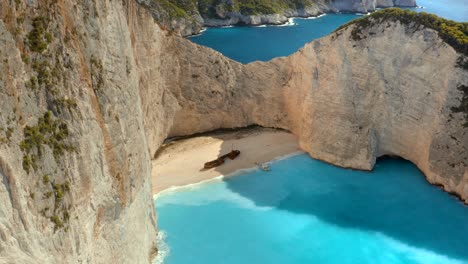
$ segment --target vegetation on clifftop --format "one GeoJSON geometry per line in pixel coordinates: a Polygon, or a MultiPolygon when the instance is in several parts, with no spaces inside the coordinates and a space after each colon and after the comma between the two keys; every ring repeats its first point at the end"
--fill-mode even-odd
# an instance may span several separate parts
{"type": "Polygon", "coordinates": [[[468,23],[461,23],[441,18],[435,15],[422,12],[421,14],[413,11],[396,8],[389,8],[371,14],[371,15],[358,19],[352,21],[335,30],[338,31],[351,25],[355,25],[351,33],[353,40],[360,40],[366,38],[362,31],[364,30],[378,24],[388,21],[394,22],[398,21],[401,23],[417,30],[422,27],[430,28],[438,32],[440,37],[448,44],[454,48],[458,52],[468,57],[468,23]]]}
{"type": "Polygon", "coordinates": [[[271,14],[281,13],[285,10],[290,9],[300,9],[306,7],[315,5],[318,0],[234,0],[230,1],[222,0],[152,0],[160,4],[159,5],[173,18],[185,17],[189,18],[191,13],[198,11],[200,15],[206,18],[218,18],[217,11],[228,12],[237,12],[243,15],[248,15],[271,14]]]}
{"type": "Polygon", "coordinates": [[[192,3],[196,1],[190,0],[157,0],[163,10],[167,12],[171,18],[190,18],[189,11],[189,4],[194,4],[192,3]]]}
{"type": "MultiPolygon", "coordinates": [[[[317,1],[315,0],[236,0],[232,1],[232,4],[226,4],[226,1],[214,0],[200,0],[198,4],[202,7],[204,6],[211,7],[211,9],[219,8],[220,6],[225,8],[225,11],[238,12],[244,15],[272,14],[282,13],[284,10],[291,9],[298,9],[303,8],[309,6],[315,5],[317,1]]],[[[211,13],[205,13],[203,9],[200,7],[201,14],[207,16],[211,13]]]]}

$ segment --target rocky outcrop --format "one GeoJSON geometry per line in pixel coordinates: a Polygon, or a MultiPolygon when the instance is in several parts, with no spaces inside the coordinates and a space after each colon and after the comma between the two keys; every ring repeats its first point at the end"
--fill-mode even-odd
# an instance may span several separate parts
{"type": "Polygon", "coordinates": [[[154,22],[150,12],[133,1],[66,1],[36,2],[0,1],[0,101],[0,261],[4,263],[148,263],[155,253],[156,224],[151,191],[151,158],[165,138],[224,128],[241,127],[253,124],[288,129],[299,137],[301,146],[314,157],[340,166],[371,170],[378,156],[397,155],[414,162],[432,183],[436,183],[468,200],[467,146],[468,140],[461,104],[464,89],[456,89],[468,83],[467,71],[455,66],[460,54],[440,38],[436,30],[393,21],[362,28],[356,41],[353,35],[353,25],[307,45],[294,55],[269,62],[244,65],[233,61],[210,49],[199,46],[161,30],[154,22]]]}
{"type": "Polygon", "coordinates": [[[313,157],[339,166],[367,170],[372,169],[378,157],[389,155],[402,157],[415,163],[424,173],[430,182],[444,186],[446,191],[454,192],[468,203],[468,135],[463,114],[452,110],[459,105],[464,93],[458,87],[468,84],[468,72],[456,64],[461,55],[443,41],[435,30],[419,26],[415,23],[403,24],[397,21],[391,21],[361,29],[360,35],[373,37],[356,39],[351,26],[307,45],[297,53],[287,58],[281,58],[265,63],[257,62],[242,66],[208,49],[199,47],[182,39],[174,38],[171,47],[178,51],[184,50],[168,69],[178,69],[169,73],[164,78],[180,108],[175,113],[173,125],[167,136],[181,136],[220,128],[245,126],[253,124],[290,130],[299,137],[301,147],[313,157]]]}
{"type": "Polygon", "coordinates": [[[321,0],[313,1],[308,4],[297,4],[287,0],[283,0],[271,1],[269,10],[260,4],[256,10],[250,3],[243,9],[243,2],[233,1],[219,1],[213,4],[197,1],[162,1],[165,5],[161,4],[161,1],[148,0],[137,0],[151,9],[154,17],[160,24],[178,34],[186,36],[200,33],[203,27],[216,27],[234,25],[258,25],[267,24],[278,25],[286,23],[290,17],[307,17],[316,16],[325,13],[352,12],[366,13],[374,11],[378,8],[399,6],[404,7],[416,7],[416,0],[411,0],[321,0]]]}
{"type": "Polygon", "coordinates": [[[369,12],[374,11],[378,8],[397,7],[416,7],[416,0],[363,0],[357,1],[337,0],[333,0],[329,5],[331,10],[335,12],[345,11],[352,12],[358,12],[365,13],[369,12]]]}

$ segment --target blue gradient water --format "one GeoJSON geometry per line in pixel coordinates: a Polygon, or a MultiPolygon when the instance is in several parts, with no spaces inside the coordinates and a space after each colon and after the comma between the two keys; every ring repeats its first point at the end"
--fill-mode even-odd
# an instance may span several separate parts
{"type": "MultiPolygon", "coordinates": [[[[158,227],[167,234],[166,241],[171,249],[165,264],[295,264],[321,263],[340,264],[419,263],[423,264],[468,263],[468,208],[446,193],[428,184],[417,168],[407,161],[388,159],[379,162],[373,172],[361,172],[337,168],[312,159],[303,154],[272,164],[272,172],[253,171],[228,180],[208,183],[197,187],[160,196],[155,202],[158,215],[158,227]]],[[[331,14],[315,19],[295,19],[296,26],[276,27],[241,27],[209,29],[201,35],[190,39],[195,42],[211,47],[238,61],[245,63],[257,60],[265,61],[275,57],[289,55],[311,40],[324,36],[342,24],[359,16],[350,14],[338,15],[331,14]]],[[[453,20],[468,21],[468,0],[418,0],[418,4],[426,8],[415,10],[435,13],[453,20]]]]}
{"type": "MultiPolygon", "coordinates": [[[[294,26],[241,27],[221,28],[209,28],[200,35],[188,38],[194,42],[212,48],[222,53],[226,56],[242,63],[248,63],[254,61],[267,61],[279,56],[287,56],[295,52],[307,43],[313,40],[324,36],[330,33],[343,24],[361,16],[353,14],[327,14],[325,16],[313,19],[302,19],[298,18],[293,20],[294,26]]],[[[468,0],[418,0],[418,5],[425,8],[413,8],[414,11],[433,13],[445,18],[460,21],[468,21],[468,0]]]]}
{"type": "Polygon", "coordinates": [[[423,264],[468,263],[468,208],[448,194],[428,184],[417,168],[407,161],[390,159],[380,161],[373,172],[365,172],[342,169],[314,160],[304,154],[273,163],[271,172],[254,171],[222,181],[213,181],[188,190],[164,195],[155,200],[159,227],[167,233],[166,241],[170,247],[170,253],[165,262],[169,264],[249,264],[302,264],[307,263],[358,264],[419,263],[423,264]]]}
{"type": "Polygon", "coordinates": [[[209,28],[200,35],[188,38],[198,44],[210,47],[222,53],[226,56],[230,58],[243,63],[247,63],[258,60],[263,61],[267,61],[277,57],[290,55],[312,40],[325,36],[340,26],[360,16],[353,14],[329,14],[313,19],[294,19],[294,25],[290,26],[243,27],[217,28],[209,28]]]}

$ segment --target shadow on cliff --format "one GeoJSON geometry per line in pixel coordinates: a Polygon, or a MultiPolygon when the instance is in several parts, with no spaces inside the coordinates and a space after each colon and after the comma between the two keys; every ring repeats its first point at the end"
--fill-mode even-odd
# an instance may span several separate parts
{"type": "MultiPolygon", "coordinates": [[[[343,228],[380,233],[413,247],[426,249],[452,258],[468,260],[468,208],[452,197],[427,183],[421,172],[410,162],[398,159],[384,158],[379,160],[373,172],[363,172],[338,168],[310,158],[306,155],[299,155],[272,165],[272,171],[268,172],[258,171],[224,180],[230,190],[254,202],[257,206],[274,208],[294,213],[317,217],[326,222],[343,228]]],[[[220,153],[225,153],[231,151],[231,146],[222,146],[220,153]]],[[[287,223],[277,228],[287,228],[287,223]]],[[[219,166],[218,170],[222,173],[223,169],[219,166]]]]}

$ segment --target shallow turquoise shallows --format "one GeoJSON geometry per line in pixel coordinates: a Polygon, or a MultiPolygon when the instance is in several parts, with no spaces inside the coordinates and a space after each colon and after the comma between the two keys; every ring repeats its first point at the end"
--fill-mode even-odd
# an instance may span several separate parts
{"type": "MultiPolygon", "coordinates": [[[[330,33],[343,24],[359,17],[358,15],[352,14],[329,14],[315,19],[294,19],[291,26],[242,27],[220,28],[210,28],[200,35],[188,38],[194,42],[214,49],[222,53],[226,56],[242,63],[247,63],[255,61],[267,61],[279,56],[287,56],[297,51],[307,43],[313,40],[324,36],[330,33]]],[[[460,21],[468,21],[468,0],[417,0],[418,5],[425,8],[413,8],[414,11],[433,13],[445,18],[460,21]]]]}
{"type": "Polygon", "coordinates": [[[394,264],[418,263],[425,264],[468,263],[468,208],[452,196],[428,184],[420,171],[409,162],[395,159],[380,160],[373,172],[365,172],[342,169],[312,159],[304,154],[273,163],[271,172],[254,171],[222,181],[213,181],[194,188],[162,195],[156,201],[159,228],[167,233],[166,243],[171,247],[165,264],[300,264],[315,263],[336,264],[394,264]]]}
{"type": "MultiPolygon", "coordinates": [[[[272,166],[272,172],[254,171],[222,181],[215,181],[192,188],[162,195],[155,201],[159,228],[167,234],[166,242],[171,250],[164,264],[396,264],[419,263],[423,264],[468,263],[468,207],[446,193],[428,184],[421,172],[412,164],[404,160],[388,159],[379,161],[373,173],[341,169],[312,159],[304,154],[276,162],[272,166]]],[[[213,48],[233,59],[245,63],[258,60],[266,61],[276,57],[290,55],[310,41],[328,34],[341,25],[359,16],[351,14],[328,15],[315,19],[294,19],[294,26],[240,27],[209,29],[200,36],[189,38],[194,42],[213,48]]],[[[461,21],[468,21],[468,0],[418,0],[418,4],[426,8],[415,10],[433,13],[446,18],[461,21]]]]}

